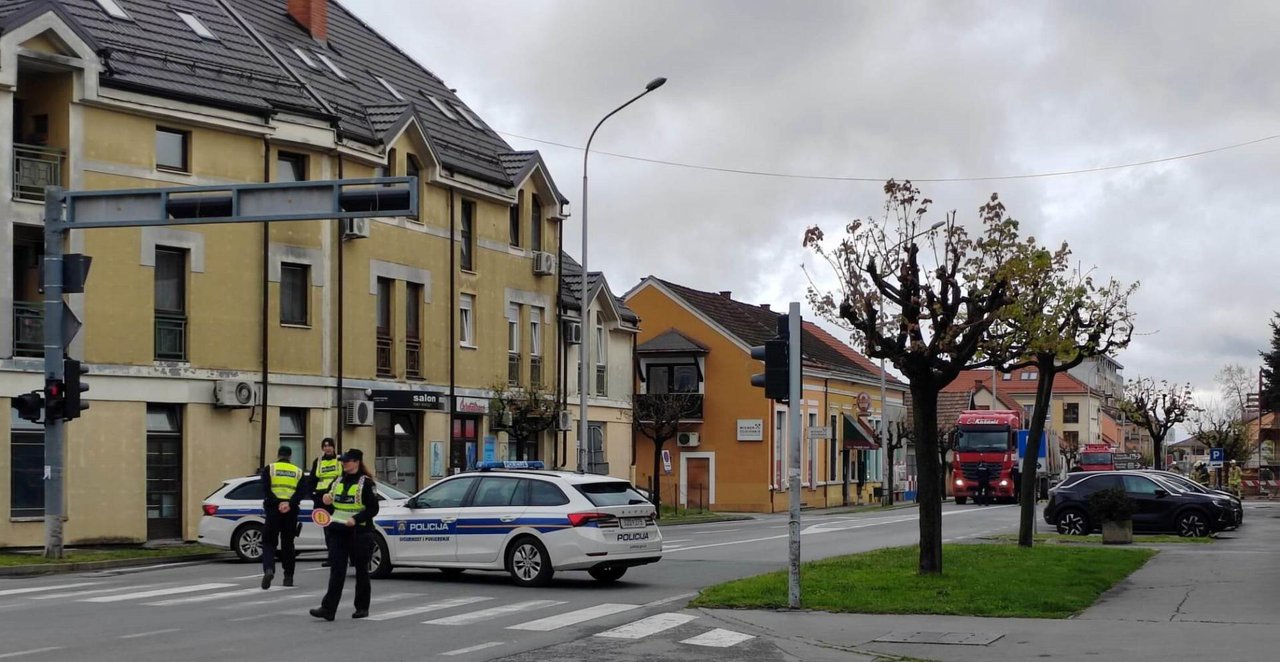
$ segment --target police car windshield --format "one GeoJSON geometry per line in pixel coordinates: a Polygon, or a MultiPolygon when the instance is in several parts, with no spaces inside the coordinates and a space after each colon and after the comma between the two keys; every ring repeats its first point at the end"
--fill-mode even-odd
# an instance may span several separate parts
{"type": "Polygon", "coordinates": [[[578,490],[591,501],[593,505],[601,507],[649,503],[645,498],[633,489],[628,483],[619,481],[580,484],[576,486],[578,490]]]}

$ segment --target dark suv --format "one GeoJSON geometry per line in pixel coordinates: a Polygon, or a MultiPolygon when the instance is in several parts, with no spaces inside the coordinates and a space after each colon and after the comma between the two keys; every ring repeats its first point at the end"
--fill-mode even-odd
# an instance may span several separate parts
{"type": "Polygon", "coordinates": [[[1136,502],[1136,511],[1132,520],[1134,532],[1171,532],[1186,537],[1203,537],[1233,525],[1235,519],[1230,502],[1209,495],[1183,490],[1159,477],[1136,472],[1095,472],[1079,480],[1051,489],[1049,500],[1044,510],[1044,519],[1062,534],[1085,535],[1100,528],[1101,523],[1093,520],[1089,513],[1088,500],[1090,495],[1102,489],[1121,488],[1136,502]]]}

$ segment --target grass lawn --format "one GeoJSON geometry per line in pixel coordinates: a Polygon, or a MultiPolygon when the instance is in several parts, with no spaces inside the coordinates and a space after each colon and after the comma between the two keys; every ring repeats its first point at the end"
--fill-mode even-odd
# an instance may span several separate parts
{"type": "Polygon", "coordinates": [[[0,567],[5,567],[62,563],[90,562],[127,559],[141,559],[177,557],[222,551],[217,548],[200,544],[186,545],[153,549],[130,547],[79,549],[67,549],[64,559],[56,561],[45,559],[41,553],[0,553],[0,567]]]}
{"type": "MultiPolygon", "coordinates": [[[[1157,535],[1134,534],[1134,544],[1175,544],[1179,543],[1192,544],[1208,544],[1214,542],[1214,537],[1184,537],[1173,535],[1155,534],[1157,535]]],[[[1076,544],[1102,544],[1101,534],[1093,534],[1085,536],[1054,534],[1034,534],[1034,542],[1076,544]]],[[[1001,534],[992,536],[988,539],[1004,542],[1017,542],[1017,534],[1001,534]]]]}
{"type": "Polygon", "coordinates": [[[741,520],[751,518],[738,515],[728,515],[707,511],[701,511],[682,509],[678,510],[663,505],[661,516],[657,521],[659,526],[671,525],[741,520]]]}
{"type": "MultiPolygon", "coordinates": [[[[1099,595],[1143,565],[1156,552],[1150,549],[1045,545],[1027,549],[1001,544],[944,545],[944,573],[939,576],[918,576],[918,547],[892,548],[807,563],[801,567],[803,605],[806,609],[857,613],[966,615],[1000,617],[1065,618],[1092,605],[1099,595]]],[[[690,605],[698,607],[771,609],[787,607],[787,572],[781,571],[708,587],[690,605]]]]}

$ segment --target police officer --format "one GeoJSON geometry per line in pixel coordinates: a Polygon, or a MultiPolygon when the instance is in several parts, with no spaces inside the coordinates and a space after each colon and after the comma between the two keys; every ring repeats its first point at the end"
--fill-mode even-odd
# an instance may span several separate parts
{"type": "Polygon", "coordinates": [[[976,474],[977,484],[977,495],[974,501],[984,506],[989,504],[990,498],[990,486],[991,472],[989,467],[985,462],[981,462],[977,468],[976,474]]]}
{"type": "MultiPolygon", "coordinates": [[[[310,471],[309,490],[313,504],[313,508],[322,509],[332,514],[334,510],[332,505],[323,504],[323,495],[329,492],[333,482],[341,473],[341,465],[336,455],[335,441],[331,438],[327,437],[322,440],[321,445],[322,456],[314,459],[310,471]]],[[[323,531],[327,549],[329,543],[329,531],[327,527],[323,531]]],[[[329,565],[327,559],[321,565],[326,567],[329,565]]]]}
{"type": "Polygon", "coordinates": [[[261,586],[264,590],[269,588],[275,575],[275,552],[278,543],[282,554],[281,562],[284,572],[284,586],[292,586],[295,567],[295,552],[294,541],[297,531],[299,503],[303,490],[299,489],[303,470],[289,462],[293,451],[288,446],[281,446],[278,451],[278,460],[262,469],[262,481],[267,487],[264,498],[263,560],[263,575],[261,586]]]}
{"type": "Polygon", "coordinates": [[[1010,473],[1015,501],[1021,504],[1021,470],[1017,463],[1015,462],[1012,467],[1010,473]]]}
{"type": "Polygon", "coordinates": [[[309,610],[312,616],[330,621],[334,620],[344,587],[348,562],[355,566],[356,574],[355,610],[351,618],[367,618],[371,598],[368,569],[373,544],[372,521],[380,512],[372,474],[363,462],[363,452],[353,448],[346,451],[340,458],[343,474],[333,482],[329,493],[323,496],[323,503],[332,505],[334,509],[332,521],[329,525],[329,556],[330,572],[328,588],[320,607],[309,610]]]}
{"type": "Polygon", "coordinates": [[[1238,466],[1237,461],[1233,459],[1229,462],[1228,481],[1229,491],[1239,499],[1242,494],[1242,469],[1238,466]]]}

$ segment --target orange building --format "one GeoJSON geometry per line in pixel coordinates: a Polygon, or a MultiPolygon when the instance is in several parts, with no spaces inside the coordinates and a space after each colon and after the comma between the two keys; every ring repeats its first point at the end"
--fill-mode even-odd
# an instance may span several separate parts
{"type": "MultiPolygon", "coordinates": [[[[775,335],[779,314],[768,307],[733,300],[728,292],[703,292],[648,276],[625,296],[625,302],[643,320],[637,342],[637,399],[656,393],[684,391],[701,395],[698,406],[682,424],[679,439],[664,445],[671,457],[670,469],[661,468],[658,483],[663,502],[724,511],[775,512],[787,510],[786,480],[789,473],[789,456],[786,443],[787,417],[794,408],[802,417],[802,449],[801,466],[803,502],[806,507],[823,507],[868,501],[883,475],[883,462],[876,439],[876,426],[881,414],[879,371],[867,359],[817,327],[806,323],[802,330],[803,398],[791,407],[766,399],[761,389],[751,386],[751,376],[763,370],[761,363],[750,358],[750,349],[775,335]]],[[[653,441],[637,432],[635,483],[653,486],[653,441]]],[[[900,410],[905,387],[890,377],[887,383],[889,405],[900,410]]]]}

